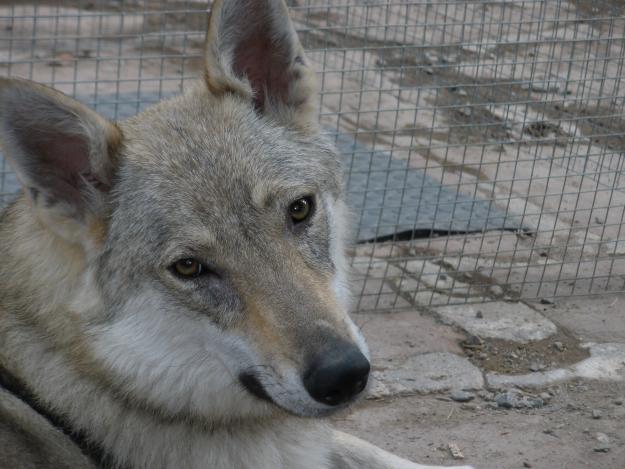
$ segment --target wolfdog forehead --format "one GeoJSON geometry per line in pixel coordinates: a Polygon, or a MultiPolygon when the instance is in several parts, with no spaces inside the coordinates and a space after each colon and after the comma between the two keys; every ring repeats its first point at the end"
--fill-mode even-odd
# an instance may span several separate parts
{"type": "Polygon", "coordinates": [[[274,191],[291,191],[321,190],[339,193],[341,182],[340,165],[334,147],[327,139],[316,134],[306,134],[288,129],[287,126],[258,115],[250,104],[235,96],[214,97],[197,85],[184,95],[160,103],[121,125],[125,138],[125,148],[122,157],[122,181],[150,190],[153,195],[192,191],[206,197],[223,199],[223,191],[236,192],[244,191],[255,197],[271,196],[274,191]]]}

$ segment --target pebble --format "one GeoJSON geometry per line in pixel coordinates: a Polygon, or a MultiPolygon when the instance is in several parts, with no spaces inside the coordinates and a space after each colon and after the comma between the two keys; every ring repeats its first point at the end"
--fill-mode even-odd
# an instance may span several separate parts
{"type": "Polygon", "coordinates": [[[593,419],[601,419],[602,417],[602,412],[598,410],[592,410],[592,411],[591,415],[593,419]]]}
{"type": "Polygon", "coordinates": [[[597,441],[606,445],[610,443],[610,439],[609,438],[606,434],[601,432],[597,432],[594,437],[598,440],[597,441]]]}
{"type": "Polygon", "coordinates": [[[451,455],[454,459],[464,459],[464,456],[457,444],[453,443],[449,442],[451,443],[448,443],[448,448],[451,455]]]}
{"type": "Polygon", "coordinates": [[[528,468],[532,468],[532,467],[531,463],[530,463],[526,461],[524,462],[523,463],[523,467],[528,468]]]}
{"type": "Polygon", "coordinates": [[[430,52],[425,52],[424,56],[424,60],[426,64],[431,65],[436,63],[437,61],[438,63],[438,56],[430,52]]]}
{"type": "Polygon", "coordinates": [[[476,318],[481,319],[484,317],[482,311],[478,310],[476,313],[476,318]]]}
{"type": "Polygon", "coordinates": [[[461,343],[462,348],[473,349],[479,349],[483,347],[484,341],[479,337],[474,335],[470,335],[466,340],[461,343]]]}
{"type": "Polygon", "coordinates": [[[544,401],[539,397],[527,395],[516,389],[512,389],[496,395],[495,397],[495,401],[499,407],[510,409],[511,408],[519,409],[526,408],[540,408],[544,406],[544,401]]]}
{"type": "Polygon", "coordinates": [[[565,347],[563,343],[559,341],[557,341],[553,343],[553,347],[560,352],[563,352],[565,349],[565,347]]]}
{"type": "Polygon", "coordinates": [[[474,399],[475,395],[469,392],[464,391],[460,390],[456,390],[456,391],[451,392],[450,397],[453,401],[460,402],[468,402],[474,399]]]}
{"type": "Polygon", "coordinates": [[[545,365],[541,363],[534,362],[529,365],[529,367],[530,371],[534,372],[538,372],[543,370],[547,367],[545,365]]]}
{"type": "Polygon", "coordinates": [[[606,453],[610,451],[610,446],[608,445],[600,445],[598,446],[593,448],[594,453],[595,452],[599,452],[606,453]]]}
{"type": "Polygon", "coordinates": [[[551,395],[550,394],[546,392],[543,392],[539,394],[539,397],[545,401],[545,402],[551,399],[551,395]]]}
{"type": "Polygon", "coordinates": [[[541,304],[546,305],[552,305],[555,303],[551,300],[546,298],[541,298],[540,301],[541,304]]]}
{"type": "Polygon", "coordinates": [[[623,405],[623,400],[618,399],[613,401],[613,404],[619,406],[623,405]]]}

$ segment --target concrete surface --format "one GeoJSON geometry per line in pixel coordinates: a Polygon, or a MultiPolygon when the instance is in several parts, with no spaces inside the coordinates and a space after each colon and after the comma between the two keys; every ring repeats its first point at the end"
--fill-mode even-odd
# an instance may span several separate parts
{"type": "Polygon", "coordinates": [[[535,311],[524,303],[516,302],[495,302],[475,305],[460,305],[439,307],[436,312],[443,320],[456,325],[470,333],[482,337],[486,337],[518,342],[525,342],[542,340],[556,333],[556,328],[555,324],[535,311]]]}
{"type": "Polygon", "coordinates": [[[381,372],[374,372],[374,378],[379,383],[371,394],[373,398],[419,393],[426,393],[451,390],[481,390],[485,382],[479,369],[473,365],[465,358],[454,354],[442,352],[435,352],[415,355],[399,363],[395,362],[393,367],[381,372]]]}

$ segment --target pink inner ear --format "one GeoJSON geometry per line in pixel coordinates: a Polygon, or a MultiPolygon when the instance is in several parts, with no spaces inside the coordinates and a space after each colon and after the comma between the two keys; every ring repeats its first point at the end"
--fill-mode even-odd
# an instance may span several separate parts
{"type": "Polygon", "coordinates": [[[46,197],[48,203],[53,204],[61,201],[72,205],[82,212],[85,206],[85,195],[83,191],[86,181],[93,181],[89,158],[89,147],[85,138],[79,136],[56,134],[54,135],[44,131],[34,131],[23,139],[24,146],[31,155],[28,167],[29,175],[46,197]]]}
{"type": "Polygon", "coordinates": [[[268,97],[273,101],[285,103],[289,94],[289,88],[292,77],[289,76],[290,58],[289,41],[285,38],[279,38],[272,40],[267,26],[263,27],[259,26],[239,42],[234,52],[233,70],[237,76],[246,76],[249,81],[254,92],[254,103],[257,110],[263,110],[268,97]]]}

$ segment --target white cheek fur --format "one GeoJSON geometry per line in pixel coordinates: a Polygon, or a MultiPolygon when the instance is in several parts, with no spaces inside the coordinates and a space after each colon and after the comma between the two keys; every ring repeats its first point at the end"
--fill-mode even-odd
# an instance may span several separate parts
{"type": "Polygon", "coordinates": [[[96,357],[124,383],[125,391],[134,396],[140,396],[155,406],[162,407],[173,413],[184,412],[217,419],[261,413],[256,399],[241,387],[238,381],[238,375],[244,368],[257,364],[258,360],[242,339],[218,329],[207,321],[203,321],[175,310],[157,290],[148,289],[130,300],[115,314],[118,318],[111,324],[97,327],[89,332],[93,339],[92,346],[96,357]]]}

